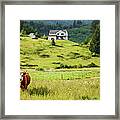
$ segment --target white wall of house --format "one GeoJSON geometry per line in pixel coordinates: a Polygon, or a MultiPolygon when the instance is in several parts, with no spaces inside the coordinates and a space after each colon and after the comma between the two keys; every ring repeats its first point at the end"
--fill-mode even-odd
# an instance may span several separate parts
{"type": "Polygon", "coordinates": [[[57,32],[56,35],[61,36],[65,36],[67,34],[61,30],[57,32]]]}
{"type": "Polygon", "coordinates": [[[55,39],[53,40],[59,39],[57,40],[65,39],[63,40],[68,40],[68,34],[67,30],[62,31],[64,30],[60,30],[54,34],[52,33],[53,34],[50,33],[48,37],[48,40],[55,39]]]}
{"type": "Polygon", "coordinates": [[[67,30],[65,30],[66,36],[66,40],[68,40],[68,34],[67,30]]]}
{"type": "Polygon", "coordinates": [[[52,40],[52,39],[56,40],[56,36],[48,36],[48,40],[52,40]]]}
{"type": "Polygon", "coordinates": [[[68,36],[66,36],[65,39],[68,40],[68,36]]]}

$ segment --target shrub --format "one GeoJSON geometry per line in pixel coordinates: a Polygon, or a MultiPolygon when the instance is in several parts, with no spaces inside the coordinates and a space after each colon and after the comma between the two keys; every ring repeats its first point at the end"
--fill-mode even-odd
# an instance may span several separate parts
{"type": "Polygon", "coordinates": [[[64,68],[64,64],[61,63],[60,66],[60,68],[64,68]]]}
{"type": "Polygon", "coordinates": [[[40,38],[45,39],[46,39],[47,41],[48,37],[49,36],[43,36],[40,38]]]}
{"type": "Polygon", "coordinates": [[[55,67],[55,69],[60,69],[62,67],[55,67]]]}
{"type": "MultiPolygon", "coordinates": [[[[78,68],[78,66],[76,65],[74,65],[73,68],[78,68]]],[[[72,67],[72,66],[71,65],[71,67],[72,67]]]]}
{"type": "Polygon", "coordinates": [[[57,57],[64,58],[62,55],[57,55],[57,57]]]}
{"type": "Polygon", "coordinates": [[[67,56],[71,57],[69,58],[71,59],[75,59],[80,57],[80,53],[72,52],[70,52],[67,56]]]}
{"type": "Polygon", "coordinates": [[[85,60],[90,59],[92,57],[88,56],[81,55],[82,59],[85,60]]]}
{"type": "Polygon", "coordinates": [[[61,66],[59,66],[54,69],[58,69],[65,68],[65,66],[62,62],[60,65],[61,66]]]}
{"type": "Polygon", "coordinates": [[[42,68],[36,68],[37,71],[44,71],[44,69],[42,68]]]}
{"type": "Polygon", "coordinates": [[[82,100],[90,100],[89,96],[82,96],[82,100]]]}
{"type": "Polygon", "coordinates": [[[81,46],[78,44],[74,44],[71,46],[81,46]]]}
{"type": "Polygon", "coordinates": [[[93,54],[92,57],[100,57],[100,55],[98,54],[93,54]]]}
{"type": "Polygon", "coordinates": [[[60,64],[60,62],[52,62],[52,64],[60,64]]]}
{"type": "Polygon", "coordinates": [[[47,58],[51,56],[47,54],[42,54],[44,55],[40,55],[40,57],[45,58],[47,58]]]}
{"type": "Polygon", "coordinates": [[[56,69],[65,68],[82,68],[82,67],[81,63],[80,65],[69,65],[61,63],[59,67],[56,67],[56,69]]]}
{"type": "Polygon", "coordinates": [[[39,55],[43,50],[46,50],[42,48],[38,48],[32,53],[37,54],[39,55]]]}
{"type": "Polygon", "coordinates": [[[79,63],[78,68],[82,68],[83,67],[81,63],[80,65],[79,63]]]}
{"type": "Polygon", "coordinates": [[[26,63],[27,64],[20,64],[20,66],[24,66],[31,67],[35,67],[39,65],[30,64],[26,63]]]}
{"type": "Polygon", "coordinates": [[[100,67],[98,66],[94,63],[93,62],[87,65],[89,67],[100,67]]]}

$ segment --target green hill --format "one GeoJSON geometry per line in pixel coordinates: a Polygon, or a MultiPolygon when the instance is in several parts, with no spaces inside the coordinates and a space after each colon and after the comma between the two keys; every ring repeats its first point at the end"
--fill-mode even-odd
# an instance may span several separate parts
{"type": "Polygon", "coordinates": [[[20,65],[21,69],[30,69],[43,70],[58,69],[69,68],[67,69],[74,68],[85,68],[101,66],[100,65],[99,57],[93,57],[92,58],[91,53],[88,48],[89,47],[78,45],[80,44],[67,40],[57,40],[56,42],[56,46],[52,46],[51,43],[51,41],[42,39],[35,39],[35,40],[28,37],[21,37],[20,44],[20,65]]]}
{"type": "Polygon", "coordinates": [[[29,87],[28,85],[28,90],[20,90],[20,99],[23,100],[95,100],[99,100],[100,98],[100,58],[98,57],[92,57],[88,47],[84,45],[85,46],[82,46],[77,43],[67,40],[58,40],[54,42],[56,42],[56,46],[51,46],[51,41],[42,39],[32,39],[28,37],[21,37],[20,40],[20,67],[21,71],[27,70],[29,73],[31,77],[31,81],[29,87]]]}

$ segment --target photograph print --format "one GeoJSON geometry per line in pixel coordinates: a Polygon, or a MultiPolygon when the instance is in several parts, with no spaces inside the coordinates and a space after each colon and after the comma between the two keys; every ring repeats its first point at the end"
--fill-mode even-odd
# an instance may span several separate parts
{"type": "Polygon", "coordinates": [[[20,100],[100,100],[100,20],[20,20],[20,100]]]}

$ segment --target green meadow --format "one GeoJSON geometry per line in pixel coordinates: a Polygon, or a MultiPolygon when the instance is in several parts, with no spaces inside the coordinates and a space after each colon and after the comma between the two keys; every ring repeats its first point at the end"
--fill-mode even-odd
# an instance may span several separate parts
{"type": "Polygon", "coordinates": [[[24,91],[20,90],[20,99],[23,100],[99,100],[100,98],[100,57],[94,56],[92,56],[88,45],[83,45],[67,40],[57,40],[55,41],[56,45],[54,46],[51,45],[51,41],[39,38],[37,39],[32,39],[29,37],[20,37],[20,67],[21,71],[23,71],[27,70],[29,73],[31,77],[31,82],[27,90],[24,91]]]}

